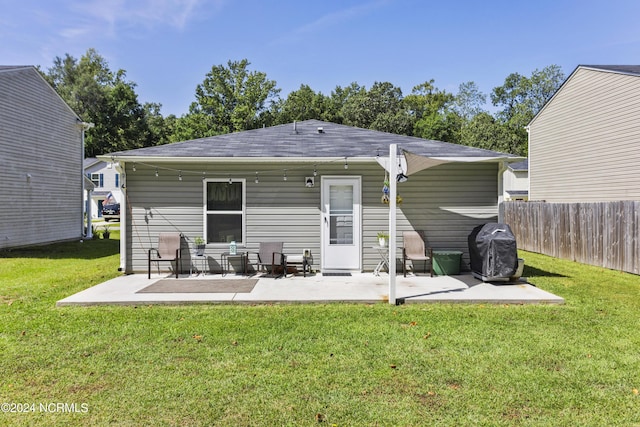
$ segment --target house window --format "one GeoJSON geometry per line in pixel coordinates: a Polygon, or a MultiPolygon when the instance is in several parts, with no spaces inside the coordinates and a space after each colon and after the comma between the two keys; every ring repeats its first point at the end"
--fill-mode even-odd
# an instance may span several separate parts
{"type": "Polygon", "coordinates": [[[115,176],[115,187],[118,188],[119,188],[119,174],[116,173],[115,176]]]}
{"type": "Polygon", "coordinates": [[[93,184],[97,187],[103,187],[104,182],[103,179],[103,174],[96,173],[92,173],[90,176],[90,178],[93,184]]]}
{"type": "Polygon", "coordinates": [[[204,189],[206,202],[205,211],[205,225],[206,229],[207,243],[227,243],[234,241],[238,244],[244,244],[246,180],[235,180],[231,182],[228,180],[206,180],[204,189]]]}

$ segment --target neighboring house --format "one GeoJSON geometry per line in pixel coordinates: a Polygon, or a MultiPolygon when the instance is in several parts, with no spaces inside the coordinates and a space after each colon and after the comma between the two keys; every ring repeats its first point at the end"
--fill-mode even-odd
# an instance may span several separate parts
{"type": "Polygon", "coordinates": [[[83,140],[84,124],[33,66],[0,66],[0,249],[40,244],[81,238],[84,232],[83,211],[83,140]]]}
{"type": "Polygon", "coordinates": [[[504,201],[528,201],[528,189],[529,185],[528,172],[528,160],[509,164],[503,176],[504,201]]]}
{"type": "Polygon", "coordinates": [[[94,184],[94,189],[91,193],[91,206],[87,210],[92,212],[92,218],[96,219],[102,217],[102,208],[110,194],[112,195],[116,202],[121,203],[122,195],[120,188],[120,175],[112,161],[103,161],[96,158],[86,158],[84,162],[84,170],[86,177],[94,184]]]}
{"type": "Polygon", "coordinates": [[[522,158],[465,146],[398,135],[313,120],[109,154],[98,158],[118,162],[122,174],[123,203],[121,209],[121,269],[128,273],[147,270],[147,250],[157,244],[159,232],[176,231],[183,234],[184,257],[188,257],[196,236],[206,237],[209,267],[213,270],[219,269],[222,255],[234,241],[240,251],[257,251],[260,242],[283,241],[286,254],[300,254],[309,249],[313,257],[313,268],[324,272],[347,271],[372,271],[379,261],[377,233],[389,229],[389,206],[382,202],[383,188],[388,177],[383,164],[388,161],[391,146],[414,153],[411,161],[425,159],[418,169],[433,166],[410,175],[408,181],[398,184],[398,191],[403,200],[397,210],[397,247],[402,247],[402,230],[423,230],[432,247],[464,251],[465,265],[468,261],[467,236],[476,225],[496,220],[501,193],[503,162],[522,158]]]}
{"type": "Polygon", "coordinates": [[[637,168],[640,163],[640,65],[581,65],[576,68],[559,89],[529,124],[529,200],[553,202],[600,202],[607,201],[640,200],[640,175],[637,168]]]}

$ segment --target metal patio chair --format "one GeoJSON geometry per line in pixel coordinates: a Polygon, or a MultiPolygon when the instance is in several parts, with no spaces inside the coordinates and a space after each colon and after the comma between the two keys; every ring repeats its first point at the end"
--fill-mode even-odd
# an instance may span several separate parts
{"type": "Polygon", "coordinates": [[[167,232],[159,234],[157,248],[150,248],[148,252],[148,277],[150,280],[151,272],[151,262],[158,262],[158,269],[159,267],[159,262],[175,262],[175,274],[177,279],[180,270],[181,248],[181,241],[182,235],[178,232],[167,232]]]}
{"type": "Polygon", "coordinates": [[[405,278],[407,274],[407,269],[406,267],[407,261],[411,261],[414,268],[415,268],[415,261],[424,261],[425,270],[426,272],[427,263],[431,264],[430,265],[431,276],[433,277],[433,268],[432,264],[433,254],[432,248],[426,247],[425,242],[424,234],[417,231],[407,231],[403,233],[403,273],[405,278]]]}
{"type": "Polygon", "coordinates": [[[285,256],[283,253],[283,242],[260,242],[258,252],[247,251],[247,258],[250,253],[257,255],[257,261],[253,263],[250,261],[247,262],[256,266],[256,270],[268,271],[270,275],[275,276],[276,271],[276,267],[281,267],[283,270],[283,274],[287,274],[284,272],[285,266],[285,256]]]}

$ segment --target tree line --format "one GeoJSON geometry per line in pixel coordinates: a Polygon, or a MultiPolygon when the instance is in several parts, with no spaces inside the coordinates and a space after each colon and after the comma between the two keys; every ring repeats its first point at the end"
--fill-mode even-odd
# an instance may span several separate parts
{"type": "Polygon", "coordinates": [[[310,119],[315,119],[375,130],[448,142],[526,156],[528,139],[525,127],[566,79],[559,65],[550,65],[527,76],[516,73],[508,74],[503,85],[493,89],[489,96],[496,111],[492,114],[485,109],[487,98],[472,81],[460,84],[456,94],[437,88],[433,79],[417,84],[407,96],[390,82],[375,82],[369,89],[355,82],[345,87],[338,86],[327,96],[304,84],[283,98],[275,80],[269,79],[265,73],[250,69],[250,62],[246,59],[213,66],[195,90],[195,98],[186,114],[179,117],[174,115],[162,116],[160,103],[140,103],[135,90],[136,84],[126,79],[126,70],[112,71],[105,59],[90,48],[79,60],[66,53],[65,58],[55,57],[52,67],[40,72],[83,121],[95,123],[95,128],[86,134],[85,155],[91,157],[110,152],[152,146],[310,119]]]}

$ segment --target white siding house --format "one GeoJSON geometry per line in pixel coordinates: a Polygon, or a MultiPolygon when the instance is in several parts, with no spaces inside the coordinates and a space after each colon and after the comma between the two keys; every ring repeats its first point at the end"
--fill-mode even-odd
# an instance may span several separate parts
{"type": "Polygon", "coordinates": [[[529,182],[528,175],[528,160],[509,164],[503,175],[503,191],[504,201],[528,201],[528,195],[529,182]]]}
{"type": "Polygon", "coordinates": [[[640,177],[638,166],[640,162],[640,66],[596,66],[582,65],[577,67],[560,88],[529,124],[529,200],[553,202],[596,202],[630,200],[640,200],[640,177]]]}
{"type": "Polygon", "coordinates": [[[403,200],[397,210],[398,241],[391,243],[401,248],[403,230],[422,230],[433,247],[464,251],[465,266],[468,261],[467,236],[476,225],[496,220],[498,212],[499,169],[503,160],[514,156],[459,145],[368,130],[314,120],[164,145],[114,153],[99,157],[105,161],[114,158],[123,174],[123,201],[121,207],[121,269],[126,272],[146,271],[148,248],[156,245],[159,232],[173,231],[183,233],[184,268],[188,270],[189,251],[196,237],[203,235],[207,242],[207,257],[210,270],[219,270],[222,253],[228,250],[230,241],[236,242],[239,251],[257,251],[261,242],[282,241],[286,254],[300,254],[309,249],[313,257],[313,268],[327,273],[336,270],[372,271],[379,260],[377,232],[389,232],[389,206],[382,202],[384,182],[389,178],[380,161],[393,145],[421,156],[463,159],[491,159],[469,163],[446,163],[411,174],[409,180],[398,184],[398,191],[403,200]]]}
{"type": "MultiPolygon", "coordinates": [[[[94,188],[91,194],[91,205],[90,210],[92,214],[92,218],[97,219],[102,217],[102,208],[107,198],[111,194],[117,202],[121,202],[122,196],[120,188],[120,174],[113,162],[109,161],[103,161],[96,158],[87,158],[84,162],[84,168],[85,176],[93,183],[94,188]]],[[[85,196],[85,204],[86,202],[86,194],[85,196]]]]}
{"type": "Polygon", "coordinates": [[[0,66],[0,201],[0,249],[77,239],[83,235],[83,163],[82,124],[79,118],[59,96],[33,66],[0,66]]]}

